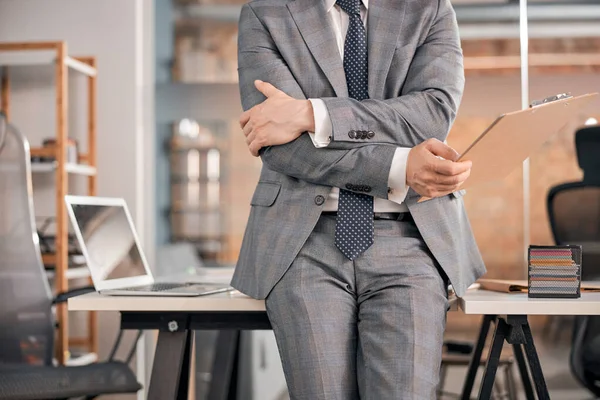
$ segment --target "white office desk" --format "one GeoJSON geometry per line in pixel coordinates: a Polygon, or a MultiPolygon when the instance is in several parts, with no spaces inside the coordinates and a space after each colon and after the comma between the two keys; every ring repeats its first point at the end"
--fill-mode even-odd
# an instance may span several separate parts
{"type": "MultiPolygon", "coordinates": [[[[227,293],[196,297],[149,297],[127,296],[108,296],[95,293],[90,293],[68,299],[68,310],[73,311],[114,311],[121,313],[121,329],[159,329],[159,334],[148,394],[148,399],[186,399],[186,393],[182,388],[187,388],[189,376],[189,350],[192,338],[191,330],[220,330],[213,369],[213,376],[208,396],[209,400],[235,398],[235,371],[238,366],[237,356],[239,351],[240,330],[253,329],[270,329],[264,301],[256,300],[235,291],[227,293]]],[[[458,307],[456,297],[450,297],[450,310],[456,311],[458,307]]]]}
{"type": "Polygon", "coordinates": [[[481,290],[468,291],[466,295],[458,300],[459,308],[466,314],[491,315],[600,315],[600,293],[582,293],[581,298],[575,299],[544,299],[528,298],[526,293],[503,293],[481,290]]]}
{"type": "MultiPolygon", "coordinates": [[[[239,331],[247,329],[270,329],[264,301],[252,299],[238,292],[233,292],[199,297],[158,297],[108,296],[92,293],[68,299],[68,309],[74,311],[117,311],[121,313],[121,328],[126,329],[156,329],[160,330],[150,384],[148,399],[185,399],[189,377],[189,352],[193,330],[221,330],[217,345],[213,376],[214,386],[209,390],[208,400],[227,399],[236,389],[234,380],[239,342],[239,331]]],[[[476,314],[484,316],[463,389],[463,399],[469,399],[491,325],[495,322],[494,337],[490,349],[479,398],[489,400],[504,340],[512,344],[528,399],[534,399],[533,390],[534,385],[540,399],[549,399],[548,393],[527,319],[527,315],[600,315],[600,293],[583,293],[580,299],[529,299],[526,294],[510,294],[471,289],[463,298],[450,298],[450,311],[460,310],[466,314],[476,314]],[[533,379],[527,373],[528,363],[533,379]]]]}
{"type": "MultiPolygon", "coordinates": [[[[108,296],[95,293],[90,293],[68,299],[68,311],[106,311],[129,312],[214,312],[266,312],[264,300],[255,300],[237,291],[228,293],[221,293],[208,296],[192,297],[153,297],[131,296],[108,296]]],[[[451,311],[457,311],[459,303],[457,297],[451,297],[449,301],[451,311]]]]}
{"type": "Polygon", "coordinates": [[[479,394],[479,399],[489,399],[491,395],[496,372],[503,346],[505,341],[512,345],[514,354],[521,376],[525,393],[527,399],[534,399],[534,387],[540,400],[546,400],[550,398],[536,350],[528,321],[528,315],[600,315],[600,293],[582,293],[581,297],[576,299],[548,299],[528,298],[527,293],[503,293],[481,290],[469,290],[466,295],[458,300],[458,307],[466,314],[475,314],[484,316],[477,342],[473,351],[472,357],[463,388],[462,399],[470,399],[471,393],[486,341],[492,323],[495,324],[493,338],[488,354],[486,367],[479,394]],[[529,378],[528,368],[532,372],[529,378]]]}
{"type": "Polygon", "coordinates": [[[68,310],[73,311],[116,311],[121,313],[121,329],[152,330],[159,330],[157,344],[148,393],[148,400],[187,399],[187,390],[189,383],[191,344],[194,330],[219,330],[213,365],[213,375],[207,399],[212,400],[223,400],[235,397],[237,372],[241,330],[262,330],[271,328],[266,312],[264,301],[253,299],[235,291],[199,297],[169,297],[109,296],[96,293],[90,293],[68,299],[68,310]]]}
{"type": "Polygon", "coordinates": [[[153,297],[131,296],[108,296],[95,293],[90,293],[68,299],[68,310],[73,311],[107,311],[130,312],[214,312],[250,312],[254,311],[265,312],[265,305],[263,300],[256,300],[244,295],[237,291],[216,294],[207,296],[191,297],[153,297]]]}

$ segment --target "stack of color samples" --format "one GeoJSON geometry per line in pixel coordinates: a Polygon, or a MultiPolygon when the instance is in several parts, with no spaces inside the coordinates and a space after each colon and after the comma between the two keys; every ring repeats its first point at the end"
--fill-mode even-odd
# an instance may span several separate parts
{"type": "Polygon", "coordinates": [[[528,279],[529,285],[528,292],[528,296],[534,298],[576,298],[580,297],[581,276],[581,246],[532,246],[529,247],[529,258],[528,279]]]}

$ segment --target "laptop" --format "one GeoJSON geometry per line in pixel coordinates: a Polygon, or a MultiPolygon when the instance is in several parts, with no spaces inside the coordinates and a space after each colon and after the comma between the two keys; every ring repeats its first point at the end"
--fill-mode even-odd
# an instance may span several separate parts
{"type": "Polygon", "coordinates": [[[143,252],[125,200],[121,198],[110,198],[79,196],[65,196],[68,212],[74,231],[91,274],[95,289],[100,293],[108,295],[145,296],[199,296],[225,292],[233,290],[231,285],[178,281],[171,282],[155,281],[143,252]]]}

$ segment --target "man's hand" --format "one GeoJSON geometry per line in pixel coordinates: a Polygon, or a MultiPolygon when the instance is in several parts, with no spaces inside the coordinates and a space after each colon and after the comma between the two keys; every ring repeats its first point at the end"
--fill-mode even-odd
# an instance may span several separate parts
{"type": "Polygon", "coordinates": [[[472,161],[467,161],[455,162],[459,155],[455,150],[437,139],[430,139],[411,149],[408,156],[406,171],[406,184],[422,196],[430,198],[446,195],[459,189],[459,188],[469,176],[472,164],[472,161]]]}
{"type": "Polygon", "coordinates": [[[252,155],[257,156],[262,147],[285,144],[294,140],[306,131],[314,132],[314,118],[312,106],[309,100],[299,100],[292,98],[269,83],[258,80],[255,83],[256,88],[267,97],[265,101],[253,107],[242,114],[239,121],[245,135],[247,144],[252,155]]]}

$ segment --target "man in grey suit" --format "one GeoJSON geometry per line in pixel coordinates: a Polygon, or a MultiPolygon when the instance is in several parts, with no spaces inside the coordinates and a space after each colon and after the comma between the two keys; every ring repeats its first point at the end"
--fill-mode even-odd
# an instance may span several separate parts
{"type": "Polygon", "coordinates": [[[264,299],[277,341],[290,394],[293,399],[435,399],[447,305],[447,286],[450,281],[459,296],[486,271],[470,229],[459,188],[470,173],[470,162],[456,162],[457,153],[444,143],[459,106],[464,84],[462,57],[455,16],[448,0],[256,0],[242,7],[239,30],[239,82],[244,113],[239,118],[251,153],[262,158],[263,169],[251,202],[252,208],[232,285],[253,298],[264,299]],[[422,195],[433,199],[418,202],[422,195]]]}

